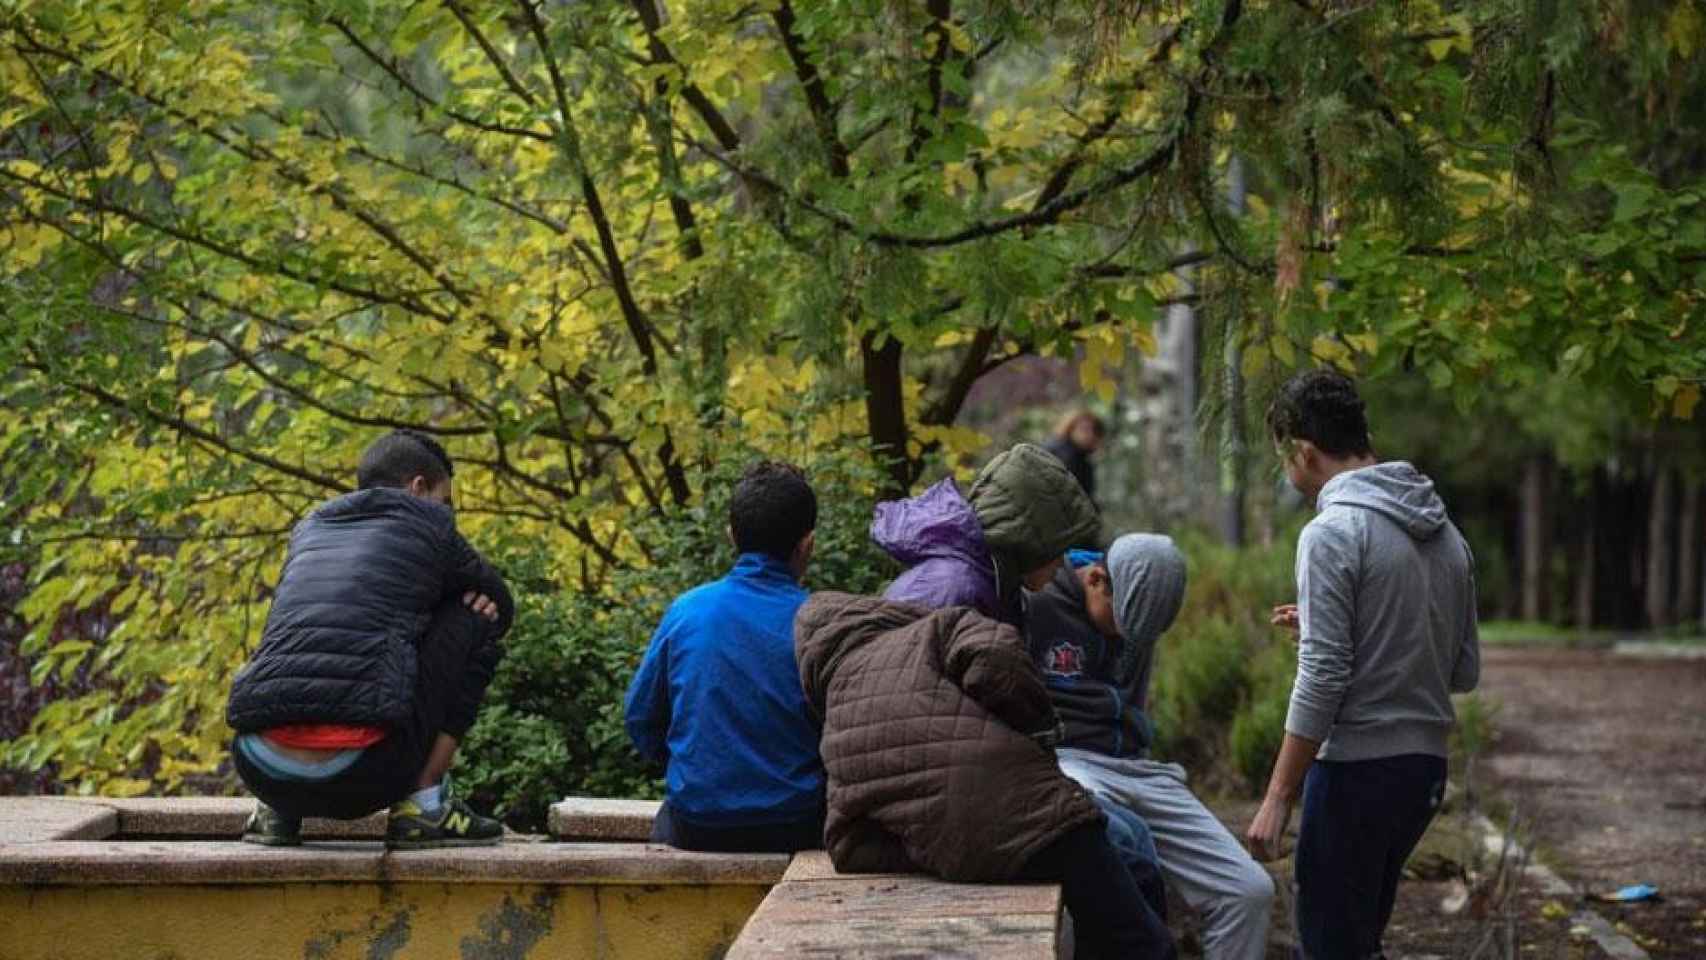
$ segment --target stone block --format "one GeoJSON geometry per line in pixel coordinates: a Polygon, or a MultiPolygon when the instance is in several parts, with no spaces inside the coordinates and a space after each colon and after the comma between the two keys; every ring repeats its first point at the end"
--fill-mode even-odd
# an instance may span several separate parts
{"type": "Polygon", "coordinates": [[[652,824],[660,805],[657,801],[588,797],[569,797],[551,806],[548,817],[548,829],[553,836],[565,840],[647,841],[650,837],[652,824]]]}

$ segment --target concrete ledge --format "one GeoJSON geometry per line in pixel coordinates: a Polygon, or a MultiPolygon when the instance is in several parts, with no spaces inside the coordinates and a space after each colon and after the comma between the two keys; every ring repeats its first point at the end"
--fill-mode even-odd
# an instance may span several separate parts
{"type": "MultiPolygon", "coordinates": [[[[209,839],[240,836],[243,825],[255,806],[255,800],[248,798],[187,797],[183,798],[78,798],[59,801],[104,807],[115,812],[118,819],[117,835],[129,839],[209,839]]],[[[303,833],[306,839],[383,839],[386,826],[385,812],[378,812],[362,819],[350,821],[309,818],[303,822],[303,833]]]]}
{"type": "Polygon", "coordinates": [[[377,843],[347,842],[315,843],[296,848],[270,848],[228,841],[130,842],[105,841],[0,845],[0,884],[51,885],[107,885],[436,882],[459,883],[522,883],[556,885],[772,885],[781,880],[789,858],[780,854],[702,854],[640,844],[506,843],[498,846],[390,853],[377,843]]]}
{"type": "Polygon", "coordinates": [[[808,882],[822,880],[843,880],[851,877],[864,880],[899,877],[924,878],[923,874],[863,874],[853,875],[841,874],[836,871],[827,853],[821,850],[796,852],[783,878],[783,882],[808,882]]]}
{"type": "Polygon", "coordinates": [[[730,950],[725,960],[755,960],[761,958],[908,956],[958,956],[994,960],[1040,960],[1056,957],[1061,897],[1057,885],[954,884],[915,874],[842,875],[835,872],[825,852],[797,853],[782,882],[772,889],[730,950]]]}
{"type": "Polygon", "coordinates": [[[661,804],[656,801],[587,797],[569,797],[549,807],[548,829],[552,836],[565,840],[645,841],[650,838],[652,825],[661,804]]]}
{"type": "Polygon", "coordinates": [[[118,833],[118,814],[108,807],[49,797],[22,797],[0,799],[0,843],[14,844],[59,841],[81,841],[105,839],[118,833]]]}
{"type": "Polygon", "coordinates": [[[1695,660],[1706,659],[1706,644],[1692,643],[1694,644],[1657,641],[1627,641],[1615,643],[1613,650],[1615,656],[1642,659],[1658,659],[1695,660]]]}

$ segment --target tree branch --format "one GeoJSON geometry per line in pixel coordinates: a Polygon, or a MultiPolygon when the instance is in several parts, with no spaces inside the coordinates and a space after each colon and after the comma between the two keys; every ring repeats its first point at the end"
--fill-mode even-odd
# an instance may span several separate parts
{"type": "Polygon", "coordinates": [[[550,143],[554,140],[551,135],[537,131],[486,122],[447,107],[430,96],[416,84],[397,66],[366,44],[341,17],[335,16],[327,19],[364,57],[379,67],[403,89],[420,102],[427,105],[464,125],[488,132],[536,140],[543,143],[550,143]]]}
{"type": "MultiPolygon", "coordinates": [[[[698,114],[724,150],[733,152],[741,146],[741,139],[730,123],[696,84],[686,77],[683,69],[684,78],[681,88],[682,96],[698,114]]],[[[653,0],[631,0],[631,5],[641,20],[647,35],[649,52],[654,62],[681,66],[667,46],[657,35],[662,23],[653,0]]]]}
{"type": "Polygon", "coordinates": [[[279,472],[320,486],[338,493],[346,493],[351,489],[348,485],[328,476],[277,459],[268,455],[241,448],[217,435],[194,425],[180,417],[159,412],[144,404],[134,404],[98,386],[60,378],[39,360],[22,363],[25,368],[35,370],[55,382],[94,398],[107,406],[136,413],[179,433],[217,448],[227,453],[279,472]]]}
{"type": "Polygon", "coordinates": [[[940,397],[920,417],[921,424],[943,426],[954,422],[972,388],[983,373],[987,358],[999,335],[998,327],[992,325],[978,329],[963,355],[954,375],[940,397]]]}
{"type": "Polygon", "coordinates": [[[324,287],[369,303],[388,304],[443,321],[450,319],[411,297],[385,294],[375,290],[357,287],[336,279],[314,277],[283,264],[268,263],[223,243],[163,222],[146,214],[94,197],[80,196],[38,180],[21,176],[8,169],[0,168],[0,175],[15,182],[92,211],[112,214],[133,223],[243,264],[263,273],[278,275],[309,286],[324,287]]]}
{"type": "Polygon", "coordinates": [[[489,61],[500,74],[508,87],[530,105],[538,106],[536,99],[514,74],[500,54],[474,22],[465,7],[457,0],[445,0],[446,5],[482,50],[489,61]]]}
{"type": "Polygon", "coordinates": [[[952,0],[926,0],[925,8],[932,21],[925,29],[926,42],[933,45],[927,60],[926,81],[929,102],[923,110],[914,109],[909,142],[905,151],[905,162],[912,163],[931,135],[931,128],[924,122],[925,118],[933,120],[939,118],[943,103],[942,74],[951,45],[947,24],[952,15],[952,0]]]}
{"type": "Polygon", "coordinates": [[[772,14],[772,18],[781,36],[783,44],[805,96],[820,142],[826,151],[831,174],[839,179],[846,179],[850,173],[849,151],[840,139],[837,128],[836,112],[827,95],[821,73],[805,52],[803,39],[795,29],[796,18],[790,0],[782,0],[772,14]]]}
{"type": "MultiPolygon", "coordinates": [[[[626,326],[642,357],[643,369],[647,376],[656,378],[659,368],[650,325],[634,297],[611,225],[594,182],[580,150],[565,82],[558,63],[551,51],[544,24],[530,0],[516,0],[547,68],[561,121],[560,142],[579,174],[579,182],[626,326]]],[[[679,505],[691,501],[691,491],[684,470],[676,456],[670,431],[666,428],[658,453],[672,495],[679,505]]]]}

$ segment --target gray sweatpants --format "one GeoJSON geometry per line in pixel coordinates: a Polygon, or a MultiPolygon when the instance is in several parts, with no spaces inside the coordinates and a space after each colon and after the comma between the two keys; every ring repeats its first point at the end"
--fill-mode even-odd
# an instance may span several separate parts
{"type": "Polygon", "coordinates": [[[1204,921],[1203,941],[1206,960],[1263,960],[1275,891],[1272,879],[1223,825],[1188,789],[1183,767],[1141,759],[1121,758],[1065,747],[1057,752],[1061,771],[1094,794],[1125,806],[1143,819],[1152,831],[1165,880],[1204,921]]]}

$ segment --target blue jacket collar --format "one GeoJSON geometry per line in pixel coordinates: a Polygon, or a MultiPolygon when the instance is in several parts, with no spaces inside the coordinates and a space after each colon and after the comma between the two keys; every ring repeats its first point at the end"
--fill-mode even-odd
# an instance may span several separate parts
{"type": "Polygon", "coordinates": [[[757,552],[749,552],[740,554],[729,576],[748,578],[759,578],[780,577],[791,583],[799,582],[788,564],[768,554],[757,552]]]}

